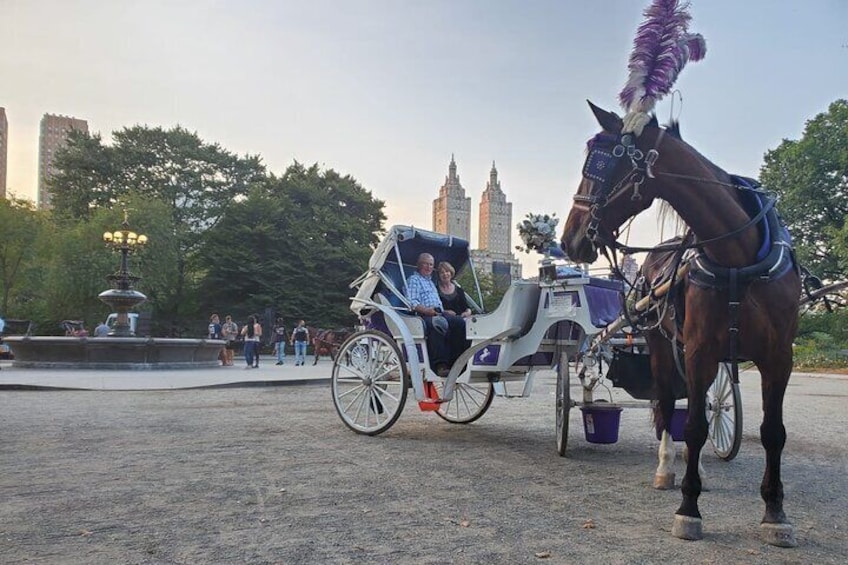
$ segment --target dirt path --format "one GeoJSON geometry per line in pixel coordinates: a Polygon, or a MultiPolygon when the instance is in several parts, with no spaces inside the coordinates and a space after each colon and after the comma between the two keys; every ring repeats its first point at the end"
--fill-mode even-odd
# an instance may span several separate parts
{"type": "Polygon", "coordinates": [[[659,492],[650,488],[656,449],[646,410],[624,410],[620,443],[606,446],[585,443],[577,410],[572,410],[569,458],[557,457],[554,447],[553,379],[544,374],[528,399],[496,399],[490,411],[474,425],[450,425],[409,405],[394,428],[375,438],[354,435],[338,420],[326,385],[161,392],[0,392],[0,422],[4,434],[0,450],[0,563],[575,563],[844,563],[848,548],[848,449],[845,445],[848,378],[816,376],[794,378],[788,391],[786,418],[789,440],[783,463],[787,513],[796,526],[800,547],[789,550],[762,545],[757,536],[763,506],[758,494],[764,463],[758,436],[760,410],[758,381],[749,375],[743,383],[746,415],[744,441],[737,459],[725,464],[710,454],[704,458],[711,490],[701,497],[706,538],[698,543],[671,538],[672,515],[681,498],[678,491],[659,492]]]}

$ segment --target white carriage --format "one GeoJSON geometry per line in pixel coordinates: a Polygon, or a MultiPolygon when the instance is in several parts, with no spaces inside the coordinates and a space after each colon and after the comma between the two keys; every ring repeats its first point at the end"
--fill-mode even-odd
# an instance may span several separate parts
{"type": "MultiPolygon", "coordinates": [[[[468,268],[473,272],[467,240],[406,226],[393,226],[372,255],[367,271],[350,285],[358,289],[351,306],[367,328],[350,336],[340,347],[332,372],[332,395],[338,413],[344,423],[355,432],[374,436],[392,427],[405,406],[410,387],[421,410],[432,411],[449,423],[473,423],[489,409],[495,395],[529,396],[536,370],[557,370],[556,414],[557,450],[563,456],[567,445],[569,412],[573,406],[602,406],[593,396],[601,384],[619,386],[645,400],[645,382],[650,383],[650,375],[632,375],[620,370],[611,384],[606,373],[619,352],[629,352],[644,361],[646,351],[642,339],[611,332],[589,350],[590,342],[620,318],[623,293],[622,282],[592,277],[563,263],[548,262],[541,267],[538,280],[514,280],[496,310],[483,312],[475,274],[477,301],[468,296],[474,314],[466,320],[466,336],[471,344],[442,379],[430,367],[422,318],[413,314],[405,296],[406,278],[415,272],[418,255],[427,251],[437,262],[450,261],[459,274],[468,268]],[[583,392],[581,400],[570,398],[571,374],[579,379],[583,392]]],[[[719,456],[728,460],[736,455],[741,437],[741,407],[738,386],[733,384],[724,365],[709,394],[710,436],[719,456]]]]}

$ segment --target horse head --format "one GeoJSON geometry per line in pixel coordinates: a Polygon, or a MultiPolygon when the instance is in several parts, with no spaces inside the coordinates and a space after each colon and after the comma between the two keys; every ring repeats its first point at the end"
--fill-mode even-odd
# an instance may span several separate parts
{"type": "Polygon", "coordinates": [[[639,136],[633,133],[622,133],[623,120],[614,113],[606,111],[588,102],[602,130],[587,143],[587,155],[583,168],[583,176],[566,222],[561,240],[561,247],[572,261],[592,263],[597,259],[599,248],[616,239],[617,231],[624,222],[649,207],[657,195],[650,184],[651,168],[657,152],[654,146],[661,132],[654,117],[639,136]]]}

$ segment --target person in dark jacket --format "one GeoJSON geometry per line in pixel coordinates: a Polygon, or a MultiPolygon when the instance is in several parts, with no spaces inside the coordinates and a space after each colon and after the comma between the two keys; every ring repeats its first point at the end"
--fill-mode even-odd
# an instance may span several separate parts
{"type": "Polygon", "coordinates": [[[274,347],[277,360],[276,365],[283,365],[285,361],[286,352],[285,354],[286,336],[286,330],[284,324],[284,320],[281,318],[277,318],[274,330],[274,347]]]}

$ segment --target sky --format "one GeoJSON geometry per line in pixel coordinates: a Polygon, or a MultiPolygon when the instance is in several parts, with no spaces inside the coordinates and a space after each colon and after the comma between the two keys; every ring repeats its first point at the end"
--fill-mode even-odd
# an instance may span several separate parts
{"type": "MultiPolygon", "coordinates": [[[[627,77],[627,61],[646,0],[115,0],[0,0],[0,106],[5,108],[9,125],[7,194],[36,199],[39,120],[45,112],[82,118],[109,143],[113,131],[138,124],[168,128],[178,124],[237,154],[259,155],[268,169],[279,175],[295,161],[350,175],[386,205],[387,223],[432,228],[432,206],[454,154],[462,184],[472,201],[472,247],[476,247],[479,202],[494,161],[516,223],[528,213],[557,213],[562,228],[579,181],[585,143],[598,129],[585,100],[621,114],[617,97],[627,77]]],[[[703,34],[708,48],[705,60],[687,65],[676,83],[683,103],[666,98],[656,106],[660,122],[679,117],[683,138],[728,172],[757,177],[765,152],[803,134],[805,122],[848,94],[848,0],[692,0],[690,31],[703,34]]],[[[649,211],[634,224],[629,243],[650,245],[669,235],[649,211]]],[[[526,277],[532,275],[538,256],[520,253],[526,277]]]]}

